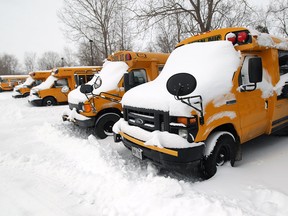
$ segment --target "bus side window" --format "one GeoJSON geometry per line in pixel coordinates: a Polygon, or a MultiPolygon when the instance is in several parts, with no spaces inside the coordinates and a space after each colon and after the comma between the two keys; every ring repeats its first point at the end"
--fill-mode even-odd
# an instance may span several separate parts
{"type": "Polygon", "coordinates": [[[68,86],[68,82],[66,78],[64,79],[60,79],[55,81],[54,83],[56,88],[60,88],[64,86],[68,86]]]}
{"type": "Polygon", "coordinates": [[[288,51],[280,51],[278,52],[279,62],[279,70],[280,76],[281,76],[288,73],[288,51]]]}

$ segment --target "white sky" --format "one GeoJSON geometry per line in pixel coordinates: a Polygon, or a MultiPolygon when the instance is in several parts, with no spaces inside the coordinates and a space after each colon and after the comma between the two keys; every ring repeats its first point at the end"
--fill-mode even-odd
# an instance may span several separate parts
{"type": "MultiPolygon", "coordinates": [[[[62,6],[63,0],[0,0],[0,54],[4,53],[13,54],[23,63],[24,53],[27,52],[36,52],[39,58],[43,52],[50,51],[55,51],[61,54],[62,51],[65,46],[72,48],[70,41],[70,46],[68,45],[69,41],[65,40],[64,34],[61,30],[62,25],[57,16],[57,12],[62,6]]],[[[248,0],[255,5],[263,5],[270,0],[248,0]]]]}
{"type": "Polygon", "coordinates": [[[61,53],[64,47],[68,45],[60,28],[63,27],[57,16],[57,12],[62,6],[62,0],[0,0],[0,25],[1,29],[0,38],[0,54],[3,53],[13,54],[21,61],[23,60],[25,52],[36,52],[39,57],[43,52],[50,51],[54,51],[61,53]]]}

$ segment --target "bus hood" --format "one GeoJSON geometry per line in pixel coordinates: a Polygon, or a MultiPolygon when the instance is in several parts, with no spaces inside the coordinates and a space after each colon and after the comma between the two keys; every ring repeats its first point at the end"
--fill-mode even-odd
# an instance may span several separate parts
{"type": "Polygon", "coordinates": [[[174,96],[169,93],[166,88],[167,81],[172,75],[183,72],[192,74],[197,79],[197,86],[193,93],[190,96],[202,95],[204,111],[205,113],[205,106],[210,101],[219,99],[222,96],[230,92],[233,84],[232,80],[234,72],[238,69],[240,62],[240,55],[234,48],[231,42],[225,41],[214,41],[216,42],[194,43],[182,46],[173,51],[167,61],[160,75],[153,81],[143,84],[128,91],[122,99],[122,105],[147,109],[151,109],[169,112],[170,115],[181,116],[191,116],[191,108],[180,101],[175,100],[174,96]]]}

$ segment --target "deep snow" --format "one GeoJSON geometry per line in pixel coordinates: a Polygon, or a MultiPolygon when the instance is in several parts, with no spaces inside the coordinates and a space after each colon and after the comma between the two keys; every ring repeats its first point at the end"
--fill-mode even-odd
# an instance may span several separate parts
{"type": "Polygon", "coordinates": [[[236,167],[232,168],[228,165],[221,167],[213,178],[202,182],[193,172],[187,174],[159,170],[146,161],[140,161],[132,156],[130,151],[125,149],[122,144],[114,144],[112,138],[98,140],[91,134],[73,126],[70,122],[62,122],[61,117],[63,110],[68,106],[42,107],[35,107],[28,104],[27,98],[15,99],[11,97],[12,92],[2,92],[0,96],[0,196],[0,209],[1,215],[10,216],[39,215],[68,216],[117,215],[138,216],[171,215],[222,216],[229,215],[284,216],[288,215],[288,174],[286,166],[288,162],[288,137],[264,136],[243,145],[243,160],[236,163],[236,167]]]}

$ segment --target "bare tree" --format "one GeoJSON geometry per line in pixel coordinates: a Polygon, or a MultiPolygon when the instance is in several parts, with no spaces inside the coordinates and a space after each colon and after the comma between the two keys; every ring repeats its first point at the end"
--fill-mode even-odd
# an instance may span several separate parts
{"type": "Polygon", "coordinates": [[[2,54],[4,55],[0,55],[0,74],[15,74],[17,70],[18,65],[18,60],[14,55],[6,54],[2,54]]]}
{"type": "Polygon", "coordinates": [[[73,51],[73,50],[67,47],[64,47],[63,51],[61,57],[62,55],[61,62],[62,60],[61,64],[64,64],[61,66],[72,66],[79,65],[77,58],[77,56],[73,51]]]}
{"type": "Polygon", "coordinates": [[[140,21],[145,22],[145,27],[150,26],[172,16],[177,14],[178,18],[183,26],[180,29],[185,38],[189,34],[191,35],[211,30],[222,27],[236,26],[243,25],[243,24],[247,25],[251,23],[250,17],[252,10],[247,1],[248,0],[231,1],[233,0],[202,0],[204,1],[196,0],[176,0],[156,1],[150,0],[148,3],[140,7],[137,11],[137,16],[140,21]]]}
{"type": "Polygon", "coordinates": [[[123,5],[127,3],[126,0],[64,0],[64,6],[58,15],[64,24],[67,26],[70,39],[77,41],[81,41],[81,45],[91,40],[93,41],[93,50],[102,60],[114,51],[120,48],[125,49],[129,48],[129,40],[127,28],[127,18],[124,18],[124,14],[128,17],[128,12],[125,14],[125,8],[123,5]]]}
{"type": "Polygon", "coordinates": [[[35,71],[37,68],[37,56],[35,52],[26,52],[24,55],[24,59],[25,71],[28,72],[35,71]]]}
{"type": "Polygon", "coordinates": [[[61,59],[58,53],[51,51],[43,53],[42,57],[38,59],[38,66],[40,70],[49,70],[53,68],[61,66],[61,59]]]}
{"type": "Polygon", "coordinates": [[[274,30],[275,34],[278,34],[287,37],[288,35],[288,0],[273,0],[275,1],[271,2],[267,10],[268,18],[271,19],[270,28],[274,30]]]}

